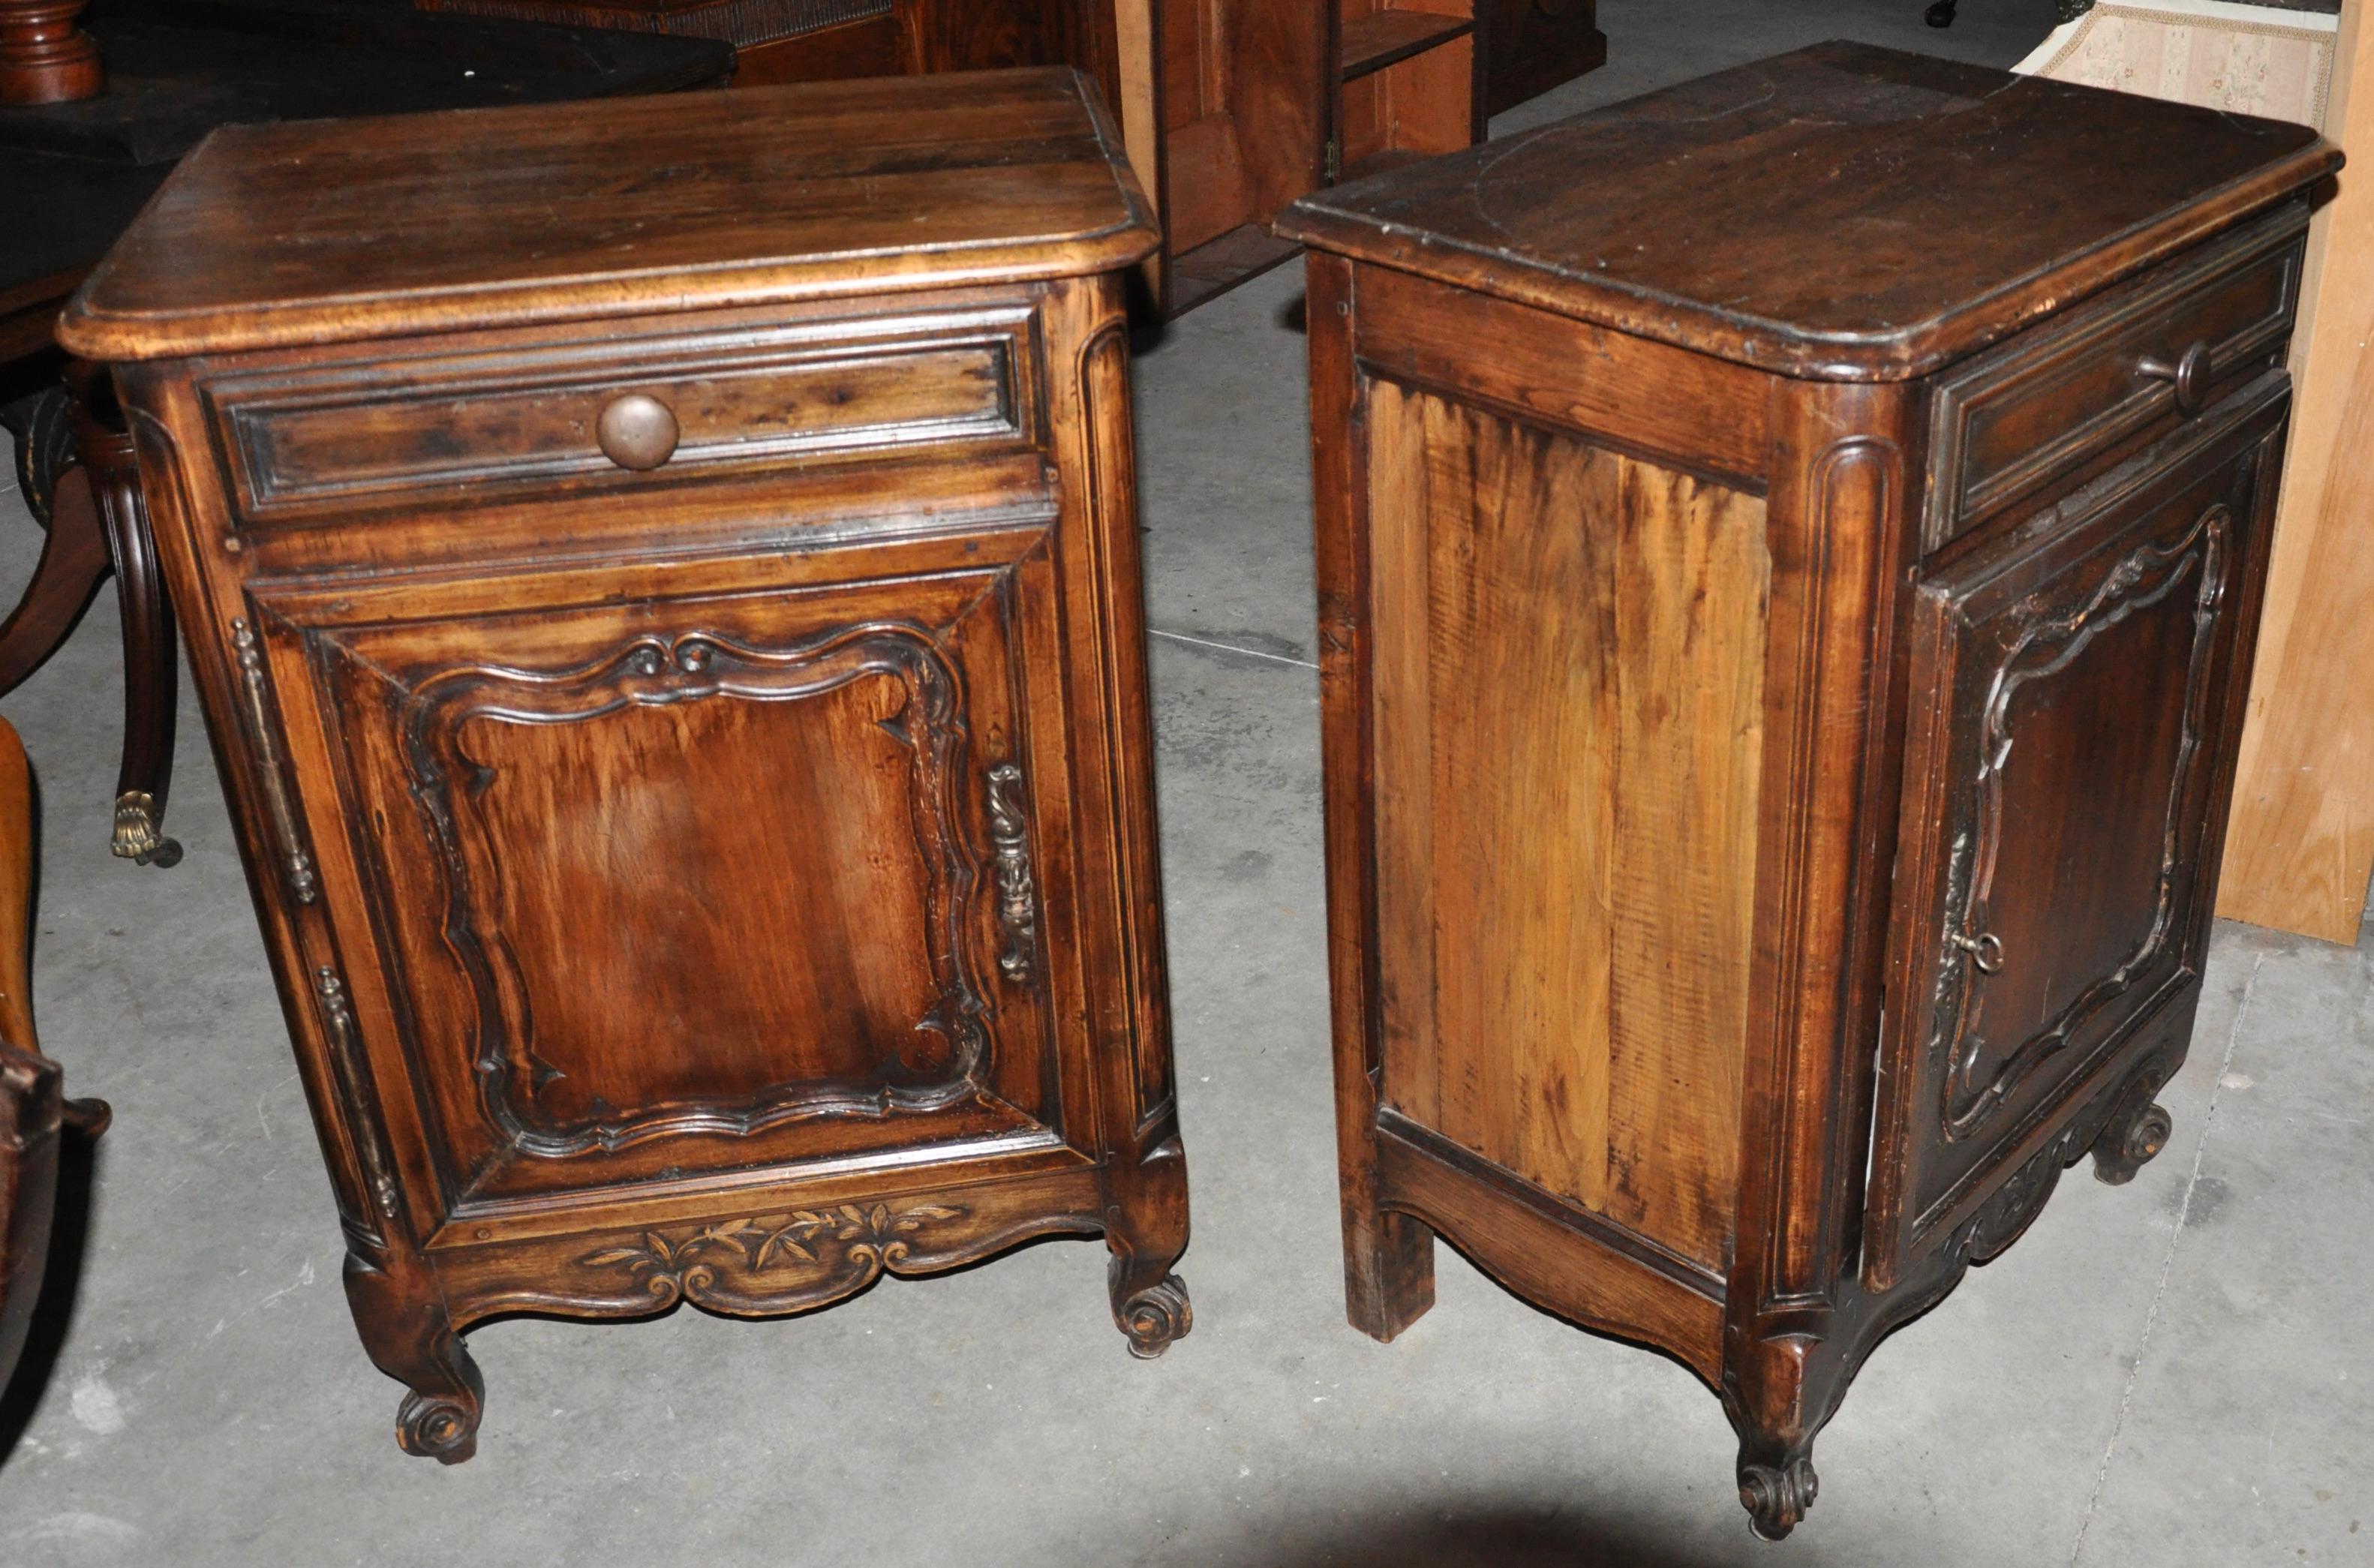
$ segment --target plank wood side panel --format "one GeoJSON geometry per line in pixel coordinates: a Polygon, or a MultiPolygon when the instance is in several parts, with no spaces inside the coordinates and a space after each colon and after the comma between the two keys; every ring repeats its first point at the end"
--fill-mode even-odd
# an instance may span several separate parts
{"type": "Polygon", "coordinates": [[[2218,901],[2220,916],[2346,943],[2356,942],[2374,867],[2374,470],[2364,455],[2374,444],[2374,172],[2362,160],[2374,157],[2374,31],[2358,4],[2342,15],[2327,130],[2359,163],[2340,174],[2338,197],[2319,216],[2312,232],[2293,353],[2298,392],[2260,644],[2239,760],[2218,901]]]}
{"type": "Polygon", "coordinates": [[[1627,459],[1614,567],[1619,687],[1616,702],[1615,920],[1612,926],[1609,1215],[1699,1262],[1726,1264],[1733,1213],[1752,948],[1762,731],[1764,630],[1770,574],[1761,500],[1627,459]]]}
{"type": "MultiPolygon", "coordinates": [[[[1431,727],[1426,638],[1399,636],[1380,639],[1375,656],[1376,817],[1378,825],[1380,1054],[1387,1100],[1424,1125],[1438,1125],[1441,1117],[1440,1059],[1433,1036],[1434,966],[1427,894],[1432,881],[1431,727]]],[[[1373,624],[1381,626],[1425,626],[1428,595],[1426,543],[1428,513],[1425,396],[1380,380],[1369,392],[1369,484],[1373,624]]]]}
{"type": "Polygon", "coordinates": [[[1578,521],[1611,517],[1620,482],[1617,456],[1436,398],[1422,396],[1427,434],[1429,691],[1433,719],[1431,910],[1437,1059],[1445,1068],[1439,1130],[1526,1177],[1593,1209],[1605,1209],[1611,872],[1616,860],[1611,726],[1617,680],[1611,536],[1578,521]]]}
{"type": "Polygon", "coordinates": [[[1380,380],[1369,401],[1380,658],[1377,711],[1386,1102],[1533,1184],[1711,1268],[1726,1261],[1735,1184],[1761,739],[1762,620],[1769,577],[1760,500],[1581,440],[1380,380]]]}

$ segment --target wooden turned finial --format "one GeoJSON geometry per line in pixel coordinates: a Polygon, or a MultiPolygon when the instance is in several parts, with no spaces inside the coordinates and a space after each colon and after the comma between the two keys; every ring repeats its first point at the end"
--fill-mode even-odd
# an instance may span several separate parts
{"type": "Polygon", "coordinates": [[[64,102],[98,96],[103,84],[102,64],[96,42],[76,24],[87,0],[0,0],[0,104],[22,105],[64,102]]]}

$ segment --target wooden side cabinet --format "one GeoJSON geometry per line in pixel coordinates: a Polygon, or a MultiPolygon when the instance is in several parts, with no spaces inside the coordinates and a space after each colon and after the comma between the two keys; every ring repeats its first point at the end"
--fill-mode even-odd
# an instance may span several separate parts
{"type": "Polygon", "coordinates": [[[2126,1182],[2171,1133],[2153,1097],[2184,1057],[2198,996],[2290,394],[2285,365],[2312,186],[2339,162],[2314,132],[1856,46],[1826,44],[1305,200],[1280,225],[1313,248],[1309,270],[1335,1063],[1349,1317],[1389,1340],[1432,1305],[1432,1241],[1445,1235],[1511,1289],[1582,1324],[1668,1351],[1720,1396],[1739,1436],[1739,1493],[1759,1534],[1786,1535],[1816,1498],[1811,1445],[1873,1346],[2021,1235],[2066,1166],[2090,1152],[2104,1181],[2126,1182]]]}
{"type": "Polygon", "coordinates": [[[474,1452],[481,1385],[457,1335],[490,1314],[636,1316],[682,1302],[737,1316],[796,1311],[1057,1231],[1105,1237],[1113,1316],[1141,1356],[1187,1332],[1185,1174],[1173,1111],[1152,804],[1122,276],[1156,234],[1107,124],[1070,71],[1033,71],[620,104],[598,119],[547,108],[224,131],[185,161],[76,301],[63,333],[76,352],[113,363],[345,1227],[347,1294],[372,1360],[408,1387],[397,1434],[405,1449],[452,1462],[474,1452]]]}

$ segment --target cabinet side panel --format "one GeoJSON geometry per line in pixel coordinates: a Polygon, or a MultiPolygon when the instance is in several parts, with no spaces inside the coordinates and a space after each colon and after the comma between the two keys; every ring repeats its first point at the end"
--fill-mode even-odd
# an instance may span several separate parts
{"type": "Polygon", "coordinates": [[[1757,811],[1759,800],[1765,623],[1770,577],[1762,500],[1626,459],[1614,559],[1617,673],[1609,1158],[1610,1215],[1702,1262],[1729,1261],[1754,919],[1757,811]]]}
{"type": "Polygon", "coordinates": [[[1761,500],[1573,438],[1381,381],[1369,392],[1379,641],[1377,711],[1385,1100],[1395,1108],[1537,1186],[1710,1268],[1728,1259],[1750,949],[1767,561],[1761,500]]]}

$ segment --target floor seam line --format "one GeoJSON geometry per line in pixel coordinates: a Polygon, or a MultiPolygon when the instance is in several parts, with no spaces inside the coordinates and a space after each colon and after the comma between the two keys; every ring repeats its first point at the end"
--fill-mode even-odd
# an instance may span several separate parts
{"type": "Polygon", "coordinates": [[[1195,646],[1240,654],[1315,671],[1320,668],[1314,661],[1280,655],[1221,641],[1204,638],[1158,628],[1149,628],[1149,635],[1195,646]]]}
{"type": "Polygon", "coordinates": [[[2070,1568],[2076,1568],[2132,1405],[2193,1196],[2198,1184],[2224,1086],[2266,954],[2259,954],[2246,979],[2203,1122],[2168,1243],[2108,1442],[2071,1550],[2070,1568]]]}

